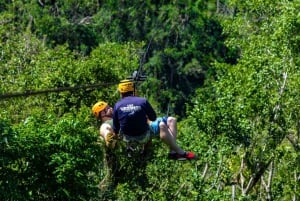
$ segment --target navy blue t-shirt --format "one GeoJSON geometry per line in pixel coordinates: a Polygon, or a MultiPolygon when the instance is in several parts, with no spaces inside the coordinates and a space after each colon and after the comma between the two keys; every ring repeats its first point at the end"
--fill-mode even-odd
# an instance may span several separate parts
{"type": "Polygon", "coordinates": [[[129,96],[123,98],[115,104],[113,112],[113,128],[115,133],[119,133],[120,129],[125,135],[133,136],[137,136],[142,134],[150,128],[147,122],[147,118],[153,122],[156,118],[156,114],[153,108],[150,104],[145,98],[133,96],[129,96]]]}

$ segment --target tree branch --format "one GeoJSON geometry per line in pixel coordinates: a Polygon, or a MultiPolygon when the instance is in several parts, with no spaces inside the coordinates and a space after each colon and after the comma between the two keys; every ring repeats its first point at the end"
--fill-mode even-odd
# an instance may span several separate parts
{"type": "Polygon", "coordinates": [[[254,173],[255,174],[251,177],[245,190],[243,190],[243,195],[245,195],[249,193],[249,192],[256,184],[265,172],[267,168],[273,160],[273,158],[271,159],[265,164],[259,163],[258,166],[258,171],[254,173]]]}
{"type": "Polygon", "coordinates": [[[271,190],[271,186],[274,170],[274,161],[272,160],[270,165],[270,169],[268,178],[268,182],[266,186],[267,197],[268,198],[266,199],[271,201],[272,199],[271,190]]]}
{"type": "MultiPolygon", "coordinates": [[[[282,84],[279,90],[279,99],[280,99],[283,93],[285,86],[286,86],[287,74],[285,71],[283,74],[283,79],[284,79],[282,84]]],[[[274,115],[273,116],[273,121],[274,123],[277,119],[278,115],[278,111],[281,109],[280,104],[279,102],[274,108],[273,111],[274,115]]]]}
{"type": "Polygon", "coordinates": [[[291,133],[286,136],[287,138],[294,148],[297,153],[300,149],[299,142],[299,140],[291,133]]]}
{"type": "Polygon", "coordinates": [[[208,163],[206,163],[202,174],[202,175],[203,180],[206,176],[208,169],[208,163]]]}

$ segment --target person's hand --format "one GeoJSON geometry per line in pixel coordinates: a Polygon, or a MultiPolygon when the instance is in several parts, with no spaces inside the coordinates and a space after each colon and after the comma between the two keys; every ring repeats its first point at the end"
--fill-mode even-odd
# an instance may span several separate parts
{"type": "Polygon", "coordinates": [[[149,126],[150,125],[152,121],[147,118],[147,122],[149,126]]]}
{"type": "Polygon", "coordinates": [[[111,132],[110,132],[106,134],[105,138],[106,146],[110,148],[114,148],[116,143],[115,136],[115,134],[111,132]]]}

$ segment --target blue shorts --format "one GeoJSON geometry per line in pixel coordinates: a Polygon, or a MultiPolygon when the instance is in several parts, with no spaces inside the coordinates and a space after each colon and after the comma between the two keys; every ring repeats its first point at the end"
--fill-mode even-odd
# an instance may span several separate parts
{"type": "Polygon", "coordinates": [[[152,136],[157,137],[159,136],[160,132],[160,128],[159,126],[160,122],[164,122],[167,126],[167,121],[168,117],[166,116],[162,117],[159,117],[154,121],[151,122],[149,126],[151,133],[152,136]]]}

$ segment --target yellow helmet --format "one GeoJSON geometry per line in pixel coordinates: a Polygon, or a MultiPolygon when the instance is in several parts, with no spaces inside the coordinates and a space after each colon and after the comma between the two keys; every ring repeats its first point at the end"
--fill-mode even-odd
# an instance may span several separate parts
{"type": "Polygon", "coordinates": [[[124,80],[120,81],[120,82],[118,86],[118,90],[120,93],[133,92],[134,90],[134,83],[132,81],[128,80],[124,80]]]}
{"type": "Polygon", "coordinates": [[[99,117],[100,112],[104,110],[108,105],[109,104],[103,101],[100,101],[98,102],[92,107],[92,111],[94,115],[96,118],[99,117]]]}

